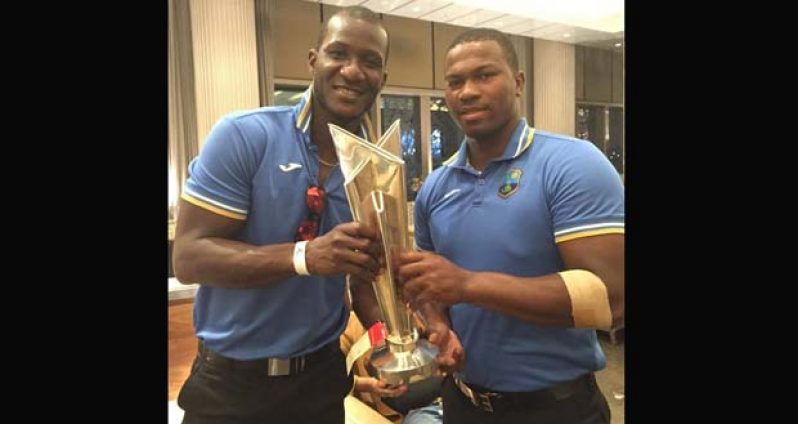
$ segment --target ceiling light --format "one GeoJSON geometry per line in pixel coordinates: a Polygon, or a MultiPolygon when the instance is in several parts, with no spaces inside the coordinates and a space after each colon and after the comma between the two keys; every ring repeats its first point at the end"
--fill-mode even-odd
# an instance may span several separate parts
{"type": "Polygon", "coordinates": [[[520,2],[516,0],[450,0],[455,4],[492,11],[499,12],[590,29],[598,31],[616,33],[624,30],[624,6],[625,0],[527,0],[520,2]]]}
{"type": "Polygon", "coordinates": [[[563,37],[568,38],[571,36],[569,33],[565,33],[564,32],[563,37]]]}
{"type": "Polygon", "coordinates": [[[620,43],[615,43],[614,46],[617,47],[621,47],[622,45],[622,43],[618,42],[620,43]]]}

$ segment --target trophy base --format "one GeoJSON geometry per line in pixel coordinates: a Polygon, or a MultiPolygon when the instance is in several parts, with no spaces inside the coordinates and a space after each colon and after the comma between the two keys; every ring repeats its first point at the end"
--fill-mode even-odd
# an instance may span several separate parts
{"type": "Polygon", "coordinates": [[[415,348],[407,350],[407,346],[395,345],[388,342],[388,348],[373,353],[369,362],[371,375],[392,385],[409,384],[423,380],[435,374],[438,368],[435,359],[438,353],[438,348],[424,339],[415,340],[415,348]]]}

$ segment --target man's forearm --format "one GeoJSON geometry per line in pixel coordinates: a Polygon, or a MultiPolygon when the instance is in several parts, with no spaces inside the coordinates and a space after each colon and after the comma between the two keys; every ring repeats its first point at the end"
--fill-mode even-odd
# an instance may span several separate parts
{"type": "Polygon", "coordinates": [[[293,264],[293,255],[294,243],[286,243],[262,246],[256,246],[241,242],[217,238],[206,238],[194,241],[185,246],[175,245],[175,276],[183,283],[199,283],[228,288],[251,288],[264,287],[274,282],[281,281],[296,275],[293,264]]]}
{"type": "Polygon", "coordinates": [[[564,327],[575,327],[582,328],[586,326],[592,328],[609,329],[611,320],[616,316],[622,318],[622,311],[612,310],[609,299],[616,299],[616,305],[623,305],[623,282],[608,278],[604,281],[595,276],[595,281],[600,281],[604,290],[602,294],[594,290],[584,291],[580,298],[575,299],[566,286],[559,272],[537,277],[520,277],[490,272],[479,272],[473,274],[467,285],[463,302],[494,310],[534,324],[564,327]],[[584,313],[594,314],[601,309],[606,309],[606,319],[596,321],[584,313]],[[574,311],[574,300],[578,308],[574,311]],[[575,322],[574,313],[579,320],[575,322]]]}
{"type": "Polygon", "coordinates": [[[520,277],[491,272],[478,272],[473,275],[466,288],[464,302],[496,311],[534,324],[567,327],[573,326],[570,300],[568,293],[560,278],[555,273],[538,277],[520,277]]]}
{"type": "Polygon", "coordinates": [[[350,288],[352,295],[352,306],[354,311],[364,328],[369,329],[375,323],[383,320],[382,314],[380,310],[374,290],[371,283],[356,279],[350,276],[350,288]]]}

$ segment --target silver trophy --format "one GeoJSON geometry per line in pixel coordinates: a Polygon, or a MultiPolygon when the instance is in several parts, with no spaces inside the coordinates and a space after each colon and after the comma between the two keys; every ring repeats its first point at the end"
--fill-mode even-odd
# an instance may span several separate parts
{"type": "Polygon", "coordinates": [[[394,274],[397,252],[411,249],[413,245],[408,229],[408,212],[405,179],[405,162],[401,159],[400,124],[397,119],[375,145],[333,124],[329,125],[345,181],[344,186],[351,212],[355,221],[368,223],[378,229],[383,246],[386,269],[372,283],[387,331],[386,342],[387,348],[374,350],[369,360],[370,373],[389,384],[413,383],[433,375],[437,369],[435,358],[439,349],[420,337],[412,319],[412,311],[399,299],[394,274]]]}

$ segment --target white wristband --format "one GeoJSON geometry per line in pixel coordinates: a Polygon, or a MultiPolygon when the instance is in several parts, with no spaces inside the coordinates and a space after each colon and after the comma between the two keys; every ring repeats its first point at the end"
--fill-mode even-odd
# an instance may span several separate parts
{"type": "Polygon", "coordinates": [[[295,272],[299,275],[310,275],[307,269],[305,258],[305,251],[308,241],[300,241],[295,243],[293,254],[293,264],[295,272]]]}

